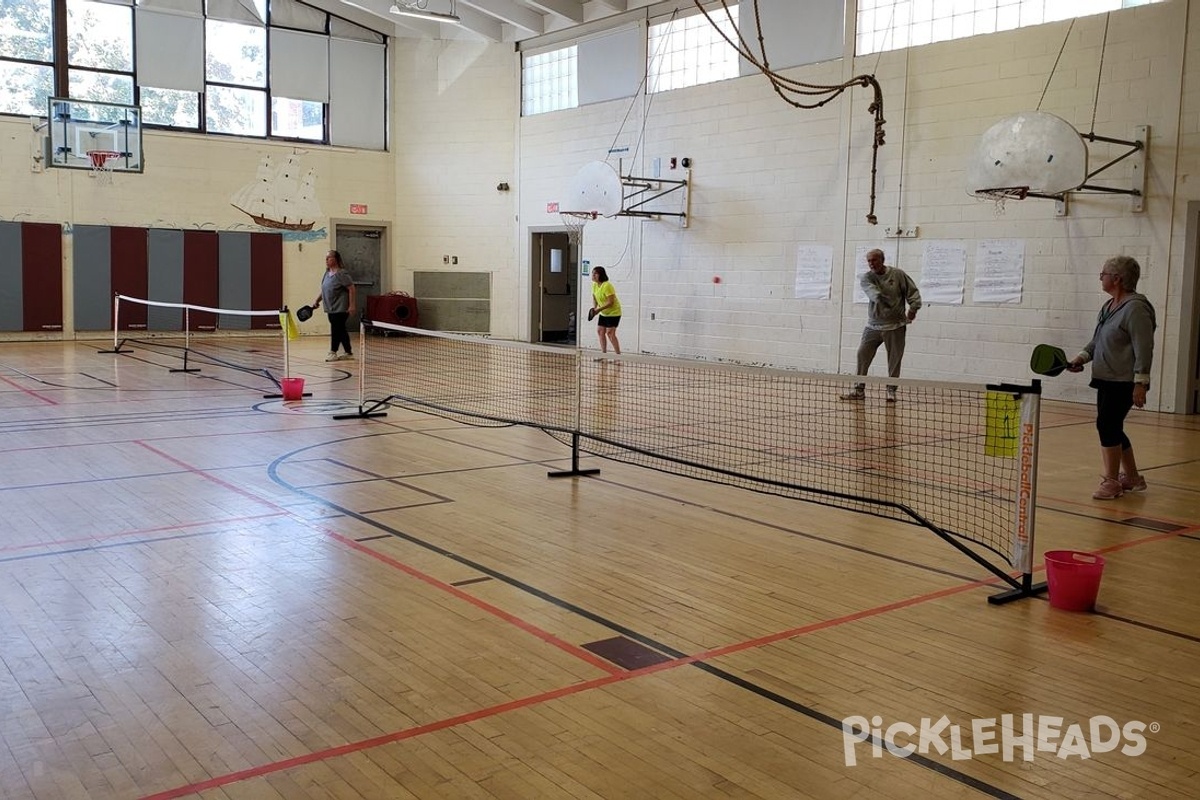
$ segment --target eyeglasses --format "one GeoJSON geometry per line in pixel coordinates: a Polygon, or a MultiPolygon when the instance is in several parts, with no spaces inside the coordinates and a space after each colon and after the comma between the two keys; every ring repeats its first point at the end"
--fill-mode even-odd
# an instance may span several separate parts
{"type": "Polygon", "coordinates": [[[1103,272],[1103,271],[1099,273],[1100,277],[1117,277],[1116,273],[1103,272]]]}

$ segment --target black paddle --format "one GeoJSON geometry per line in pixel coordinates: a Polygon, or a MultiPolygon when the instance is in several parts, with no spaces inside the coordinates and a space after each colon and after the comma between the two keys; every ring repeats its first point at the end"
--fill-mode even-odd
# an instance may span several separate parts
{"type": "Polygon", "coordinates": [[[1030,361],[1030,368],[1035,373],[1051,377],[1057,376],[1068,368],[1069,361],[1062,348],[1046,344],[1037,344],[1033,350],[1030,361]]]}

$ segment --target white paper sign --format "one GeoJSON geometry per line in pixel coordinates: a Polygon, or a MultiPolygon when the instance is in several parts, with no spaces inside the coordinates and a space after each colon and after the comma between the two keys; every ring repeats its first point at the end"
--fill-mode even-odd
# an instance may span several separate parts
{"type": "Polygon", "coordinates": [[[1020,303],[1022,294],[1025,245],[1024,240],[981,240],[977,247],[973,293],[973,301],[980,303],[1020,303]]]}
{"type": "Polygon", "coordinates": [[[962,305],[965,291],[965,280],[967,256],[966,247],[959,243],[950,241],[927,241],[924,246],[921,275],[920,288],[923,303],[930,304],[962,305]]]}
{"type": "Polygon", "coordinates": [[[833,256],[833,246],[823,245],[801,244],[797,249],[794,295],[796,299],[829,299],[831,291],[833,256]]]}

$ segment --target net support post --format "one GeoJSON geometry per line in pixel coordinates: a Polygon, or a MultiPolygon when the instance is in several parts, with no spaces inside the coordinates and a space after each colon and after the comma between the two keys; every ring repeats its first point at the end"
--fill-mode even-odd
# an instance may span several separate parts
{"type": "Polygon", "coordinates": [[[386,411],[377,410],[386,406],[387,400],[373,402],[368,408],[368,402],[366,398],[366,389],[367,349],[368,345],[367,328],[371,323],[360,316],[360,322],[358,340],[358,355],[359,361],[358,380],[359,403],[357,412],[350,414],[334,414],[332,420],[365,419],[388,416],[386,411]]]}
{"type": "Polygon", "coordinates": [[[1001,391],[1014,391],[1020,395],[1020,414],[1017,445],[1018,479],[1015,502],[1010,563],[1021,573],[1020,585],[988,597],[989,604],[997,605],[1040,594],[1047,590],[1047,583],[1033,583],[1034,533],[1037,496],[1036,492],[1040,419],[1041,380],[1034,380],[1031,386],[1002,385],[994,388],[1001,391]]]}
{"type": "Polygon", "coordinates": [[[169,369],[169,372],[174,373],[197,373],[201,371],[198,367],[188,367],[190,348],[185,347],[183,354],[183,366],[179,368],[173,368],[169,369]]]}
{"type": "Polygon", "coordinates": [[[122,347],[126,340],[122,339],[118,341],[119,329],[119,306],[121,295],[115,293],[114,297],[113,320],[113,348],[110,350],[99,350],[98,353],[107,354],[118,354],[132,352],[132,350],[124,350],[122,347]]]}
{"type": "Polygon", "coordinates": [[[572,433],[572,446],[571,461],[572,465],[570,470],[558,471],[549,471],[546,477],[553,478],[583,476],[599,474],[599,468],[580,469],[579,462],[579,457],[580,449],[579,445],[580,439],[580,433],[577,431],[572,433]]]}

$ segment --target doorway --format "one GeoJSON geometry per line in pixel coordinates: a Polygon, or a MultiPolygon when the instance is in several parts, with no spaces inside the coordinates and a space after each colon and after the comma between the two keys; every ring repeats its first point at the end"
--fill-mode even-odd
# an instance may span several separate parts
{"type": "Polygon", "coordinates": [[[383,271],[386,249],[385,228],[377,226],[351,225],[337,225],[334,230],[335,249],[341,254],[344,266],[354,280],[357,307],[354,311],[358,319],[363,319],[368,297],[372,295],[378,295],[384,293],[383,271]]]}
{"type": "Polygon", "coordinates": [[[533,324],[533,340],[537,342],[572,345],[576,344],[578,298],[581,281],[577,258],[579,248],[571,244],[566,232],[550,232],[533,232],[530,251],[533,324]]]}

